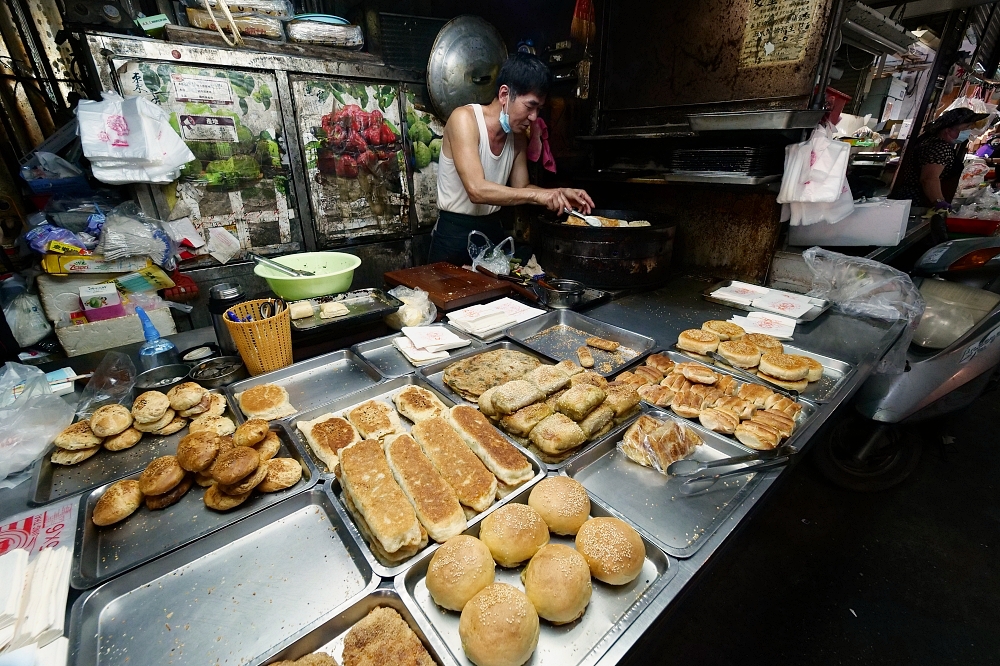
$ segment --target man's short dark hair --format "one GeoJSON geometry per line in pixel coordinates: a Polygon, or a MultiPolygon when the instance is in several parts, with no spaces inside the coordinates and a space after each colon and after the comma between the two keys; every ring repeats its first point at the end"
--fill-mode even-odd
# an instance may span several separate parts
{"type": "Polygon", "coordinates": [[[510,89],[512,99],[522,94],[533,93],[541,97],[547,96],[553,81],[553,75],[547,66],[538,58],[531,54],[519,52],[510,55],[501,68],[497,80],[498,95],[500,86],[506,85],[510,89]]]}

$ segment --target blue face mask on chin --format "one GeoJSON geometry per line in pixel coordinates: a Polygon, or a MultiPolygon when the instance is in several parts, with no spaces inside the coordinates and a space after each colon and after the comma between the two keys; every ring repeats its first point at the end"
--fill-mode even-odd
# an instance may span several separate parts
{"type": "Polygon", "coordinates": [[[972,130],[968,129],[960,132],[956,138],[955,143],[961,143],[968,140],[971,136],[972,130]]]}
{"type": "Polygon", "coordinates": [[[510,119],[506,109],[506,104],[502,109],[499,116],[499,120],[501,127],[506,134],[512,133],[512,129],[510,123],[510,119]]]}

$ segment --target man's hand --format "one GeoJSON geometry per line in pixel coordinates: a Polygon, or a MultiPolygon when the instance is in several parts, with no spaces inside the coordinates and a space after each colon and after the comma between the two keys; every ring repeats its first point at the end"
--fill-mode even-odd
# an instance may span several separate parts
{"type": "Polygon", "coordinates": [[[539,204],[544,206],[549,210],[560,214],[567,208],[578,210],[584,214],[589,214],[595,205],[587,193],[583,190],[568,188],[555,188],[551,189],[539,190],[539,204]]]}
{"type": "Polygon", "coordinates": [[[587,192],[581,189],[563,188],[559,188],[563,195],[570,203],[570,207],[575,209],[585,214],[590,214],[595,205],[587,192]]]}

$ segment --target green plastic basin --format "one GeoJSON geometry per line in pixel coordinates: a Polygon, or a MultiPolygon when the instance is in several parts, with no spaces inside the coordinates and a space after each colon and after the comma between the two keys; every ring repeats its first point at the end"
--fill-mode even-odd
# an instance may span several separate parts
{"type": "Polygon", "coordinates": [[[314,272],[315,276],[296,277],[285,275],[276,270],[263,265],[257,265],[254,270],[255,274],[265,279],[274,293],[281,298],[290,301],[300,300],[344,292],[349,290],[352,284],[354,271],[362,262],[360,258],[351,254],[339,252],[315,252],[295,254],[272,258],[276,262],[294,269],[314,272]]]}

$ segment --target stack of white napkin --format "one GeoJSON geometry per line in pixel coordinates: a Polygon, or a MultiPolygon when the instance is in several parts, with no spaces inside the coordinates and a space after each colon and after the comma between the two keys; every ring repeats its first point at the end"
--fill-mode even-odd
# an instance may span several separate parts
{"type": "Polygon", "coordinates": [[[448,358],[450,350],[462,348],[470,344],[470,340],[461,338],[450,330],[442,326],[423,326],[419,327],[405,327],[401,329],[403,335],[393,339],[393,344],[411,364],[417,367],[448,358]]]}
{"type": "Polygon", "coordinates": [[[713,296],[739,304],[777,313],[795,319],[812,309],[813,305],[808,297],[798,294],[734,281],[729,285],[712,292],[713,296]]]}
{"type": "Polygon", "coordinates": [[[0,650],[7,652],[35,644],[39,647],[44,647],[63,635],[72,553],[72,548],[63,546],[58,548],[44,548],[28,562],[28,552],[22,549],[15,549],[0,557],[0,644],[0,650]]]}
{"type": "Polygon", "coordinates": [[[488,338],[514,325],[544,314],[544,310],[533,308],[509,298],[503,298],[490,303],[475,305],[448,314],[448,323],[461,330],[481,338],[488,338]]]}
{"type": "Polygon", "coordinates": [[[43,647],[33,644],[3,654],[0,658],[0,665],[5,666],[66,666],[68,655],[68,638],[60,637],[43,647]]]}
{"type": "Polygon", "coordinates": [[[736,316],[731,317],[729,321],[740,326],[748,333],[764,333],[779,339],[792,339],[796,324],[794,319],[763,312],[751,312],[746,317],[736,316]]]}

